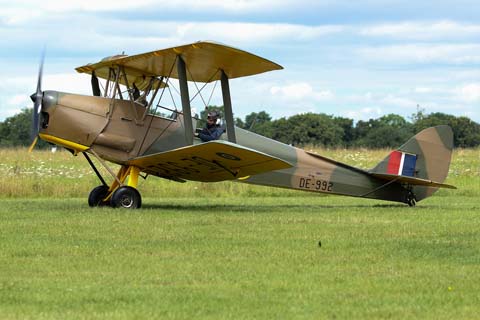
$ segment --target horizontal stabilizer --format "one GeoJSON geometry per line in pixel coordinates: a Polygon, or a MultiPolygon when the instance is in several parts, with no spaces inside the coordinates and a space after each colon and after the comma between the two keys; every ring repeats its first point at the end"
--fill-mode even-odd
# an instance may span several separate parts
{"type": "Polygon", "coordinates": [[[387,180],[406,183],[412,185],[425,186],[429,187],[442,188],[457,189],[456,187],[448,184],[445,184],[437,182],[430,180],[412,177],[390,174],[371,173],[372,176],[382,179],[387,180]]]}
{"type": "Polygon", "coordinates": [[[173,150],[135,158],[128,161],[128,165],[133,165],[139,167],[143,172],[165,178],[175,180],[179,179],[208,182],[213,182],[227,180],[232,180],[243,177],[292,167],[292,165],[278,158],[232,143],[224,141],[211,141],[209,142],[180,148],[173,150]]]}

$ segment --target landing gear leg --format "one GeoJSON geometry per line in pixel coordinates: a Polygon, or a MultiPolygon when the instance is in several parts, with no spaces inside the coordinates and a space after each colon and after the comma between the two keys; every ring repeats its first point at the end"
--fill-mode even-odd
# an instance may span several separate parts
{"type": "Polygon", "coordinates": [[[138,183],[138,178],[140,171],[137,167],[131,166],[122,166],[119,172],[118,176],[121,183],[123,183],[128,175],[128,180],[127,185],[119,185],[115,181],[110,189],[112,190],[110,202],[111,206],[115,208],[122,208],[133,209],[140,208],[142,203],[141,195],[136,188],[138,183]]]}
{"type": "Polygon", "coordinates": [[[107,205],[110,203],[104,200],[109,193],[109,188],[106,182],[86,152],[82,152],[91,167],[99,179],[102,184],[92,189],[89,195],[88,199],[88,203],[90,207],[103,206],[107,205]]]}
{"type": "Polygon", "coordinates": [[[87,160],[102,183],[102,185],[96,187],[89,193],[88,203],[90,207],[102,206],[110,204],[113,208],[124,208],[133,209],[140,208],[142,203],[141,196],[137,189],[138,181],[138,177],[140,174],[140,169],[134,166],[130,166],[122,165],[116,176],[106,164],[93,153],[102,164],[112,175],[114,179],[111,185],[109,187],[91,160],[85,152],[84,154],[87,160]]]}

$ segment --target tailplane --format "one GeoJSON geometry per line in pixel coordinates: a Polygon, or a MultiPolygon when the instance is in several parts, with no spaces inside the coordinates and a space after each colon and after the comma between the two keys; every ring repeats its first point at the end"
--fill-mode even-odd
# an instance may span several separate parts
{"type": "Polygon", "coordinates": [[[430,196],[439,188],[456,188],[443,183],[447,176],[450,164],[453,147],[453,131],[449,126],[441,125],[440,126],[432,127],[426,129],[417,134],[396,150],[392,151],[389,155],[370,171],[372,175],[385,180],[395,180],[410,186],[417,202],[430,196]]]}

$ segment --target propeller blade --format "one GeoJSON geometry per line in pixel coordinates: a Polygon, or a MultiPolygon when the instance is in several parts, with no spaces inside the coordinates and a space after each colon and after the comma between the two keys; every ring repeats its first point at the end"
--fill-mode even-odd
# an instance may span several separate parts
{"type": "Polygon", "coordinates": [[[40,119],[39,115],[41,111],[41,106],[43,97],[43,93],[41,88],[42,84],[43,69],[45,54],[45,48],[41,55],[39,71],[38,76],[36,92],[30,96],[34,104],[32,112],[32,127],[31,138],[33,142],[31,148],[35,145],[38,134],[40,127],[39,129],[40,124],[39,123],[40,119]]]}
{"type": "Polygon", "coordinates": [[[43,69],[45,53],[45,48],[42,52],[40,62],[39,72],[38,74],[37,87],[36,92],[37,96],[42,93],[41,88],[42,77],[43,73],[43,69]]]}

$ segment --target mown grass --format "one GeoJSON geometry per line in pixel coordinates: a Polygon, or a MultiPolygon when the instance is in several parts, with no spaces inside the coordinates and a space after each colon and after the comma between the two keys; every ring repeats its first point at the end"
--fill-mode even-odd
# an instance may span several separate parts
{"type": "MultiPolygon", "coordinates": [[[[0,319],[148,319],[153,318],[250,319],[254,318],[309,319],[475,319],[480,311],[480,251],[479,150],[457,150],[455,154],[448,182],[462,187],[458,190],[442,191],[412,208],[399,204],[354,198],[327,196],[231,183],[219,184],[182,184],[150,178],[140,187],[145,197],[143,210],[134,211],[87,207],[85,197],[97,181],[85,169],[85,161],[65,153],[44,153],[29,155],[22,151],[2,151],[2,170],[15,163],[17,170],[3,185],[0,209],[0,319]],[[56,170],[84,176],[72,179],[57,172],[60,176],[41,175],[42,170],[56,170]],[[4,186],[15,179],[21,187],[4,186]],[[39,182],[36,191],[27,190],[39,182]],[[4,190],[18,190],[4,195],[4,190]]],[[[347,151],[321,151],[341,161],[363,162],[367,168],[383,158],[385,152],[347,151]]]]}

